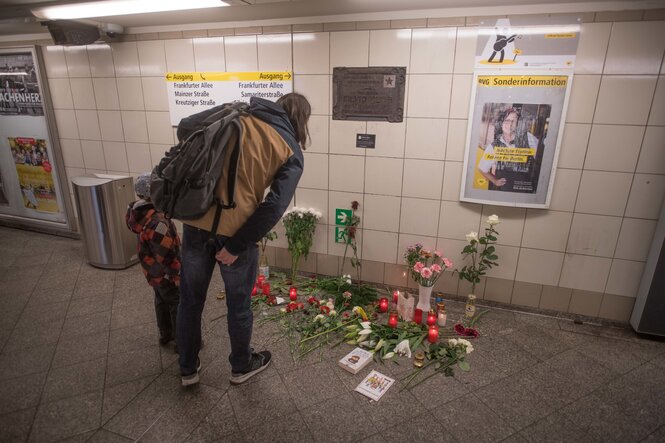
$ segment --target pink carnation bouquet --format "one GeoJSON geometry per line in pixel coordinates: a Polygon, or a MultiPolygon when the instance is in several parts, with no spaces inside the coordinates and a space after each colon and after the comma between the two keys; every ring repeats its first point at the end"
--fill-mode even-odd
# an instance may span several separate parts
{"type": "Polygon", "coordinates": [[[422,244],[418,243],[408,247],[404,255],[404,259],[409,269],[411,276],[417,284],[427,287],[433,286],[446,269],[450,268],[454,265],[448,258],[444,257],[441,252],[437,250],[431,251],[424,248],[422,244]]]}

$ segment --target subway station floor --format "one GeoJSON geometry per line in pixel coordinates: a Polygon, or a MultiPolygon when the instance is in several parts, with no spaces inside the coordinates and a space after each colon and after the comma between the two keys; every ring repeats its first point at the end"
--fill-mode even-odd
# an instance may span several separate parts
{"type": "MultiPolygon", "coordinates": [[[[355,376],[337,367],[337,362],[351,347],[345,346],[294,363],[284,341],[276,341],[272,324],[254,328],[254,347],[271,349],[274,361],[268,369],[241,386],[229,386],[228,341],[224,303],[214,297],[221,285],[218,275],[213,279],[204,316],[205,347],[201,353],[201,384],[193,389],[181,389],[174,349],[159,345],[151,292],[137,266],[121,271],[99,270],[84,263],[81,241],[0,227],[0,441],[222,441],[237,442],[364,441],[368,442],[431,441],[551,441],[600,442],[665,441],[665,343],[638,338],[630,329],[576,324],[565,320],[492,308],[480,323],[481,336],[468,358],[472,371],[449,378],[437,375],[410,391],[401,389],[399,381],[376,403],[352,391],[371,367],[399,379],[412,370],[411,360],[384,366],[372,364],[355,376]]],[[[451,317],[462,315],[463,305],[450,302],[451,317]]]]}

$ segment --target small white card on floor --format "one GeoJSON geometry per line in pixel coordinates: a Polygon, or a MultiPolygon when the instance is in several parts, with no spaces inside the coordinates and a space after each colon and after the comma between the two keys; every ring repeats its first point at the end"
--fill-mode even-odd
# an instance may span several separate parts
{"type": "Polygon", "coordinates": [[[355,374],[365,367],[372,359],[372,354],[361,348],[357,347],[339,361],[340,366],[353,374],[355,374]]]}
{"type": "Polygon", "coordinates": [[[380,373],[374,370],[372,370],[368,375],[354,390],[366,396],[375,401],[378,401],[385,393],[394,382],[395,380],[380,373]]]}

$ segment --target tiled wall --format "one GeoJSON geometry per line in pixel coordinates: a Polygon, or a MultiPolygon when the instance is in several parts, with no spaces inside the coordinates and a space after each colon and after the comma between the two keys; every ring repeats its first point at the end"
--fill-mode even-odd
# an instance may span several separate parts
{"type": "MultiPolygon", "coordinates": [[[[495,207],[458,202],[470,96],[476,28],[446,19],[403,21],[404,29],[366,29],[389,27],[392,23],[309,25],[272,29],[283,34],[217,36],[211,31],[142,35],[134,41],[78,47],[44,47],[46,65],[68,177],[96,171],[138,174],[151,168],[174,142],[174,130],[170,128],[164,71],[221,71],[294,70],[294,89],[306,95],[314,107],[310,125],[312,143],[305,155],[306,168],[295,197],[295,205],[318,208],[325,215],[316,232],[312,254],[302,270],[335,275],[343,248],[334,242],[334,208],[347,208],[352,200],[359,200],[362,222],[358,240],[365,280],[399,286],[409,285],[400,260],[406,246],[417,241],[440,249],[459,266],[465,232],[482,229],[482,220],[494,212],[501,217],[499,245],[500,264],[475,292],[489,300],[626,321],[630,314],[665,193],[665,21],[640,21],[584,23],[550,210],[495,207]],[[331,73],[334,66],[407,66],[406,115],[403,124],[331,120],[331,73]],[[376,133],[376,150],[355,149],[355,133],[376,133]]],[[[271,252],[273,263],[289,267],[285,237],[279,224],[280,238],[271,252]]],[[[467,294],[469,286],[448,274],[436,288],[454,294],[467,294]]],[[[259,28],[246,28],[249,34],[263,31],[259,28]]]]}

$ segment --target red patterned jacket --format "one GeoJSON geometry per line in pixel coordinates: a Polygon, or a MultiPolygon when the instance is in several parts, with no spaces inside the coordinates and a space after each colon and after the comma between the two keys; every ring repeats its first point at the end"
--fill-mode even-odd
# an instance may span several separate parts
{"type": "Polygon", "coordinates": [[[139,200],[129,205],[126,216],[126,223],[129,229],[139,235],[138,254],[146,279],[151,286],[158,286],[166,278],[179,286],[180,258],[180,239],[173,221],[165,218],[162,212],[156,211],[151,201],[139,200]]]}

